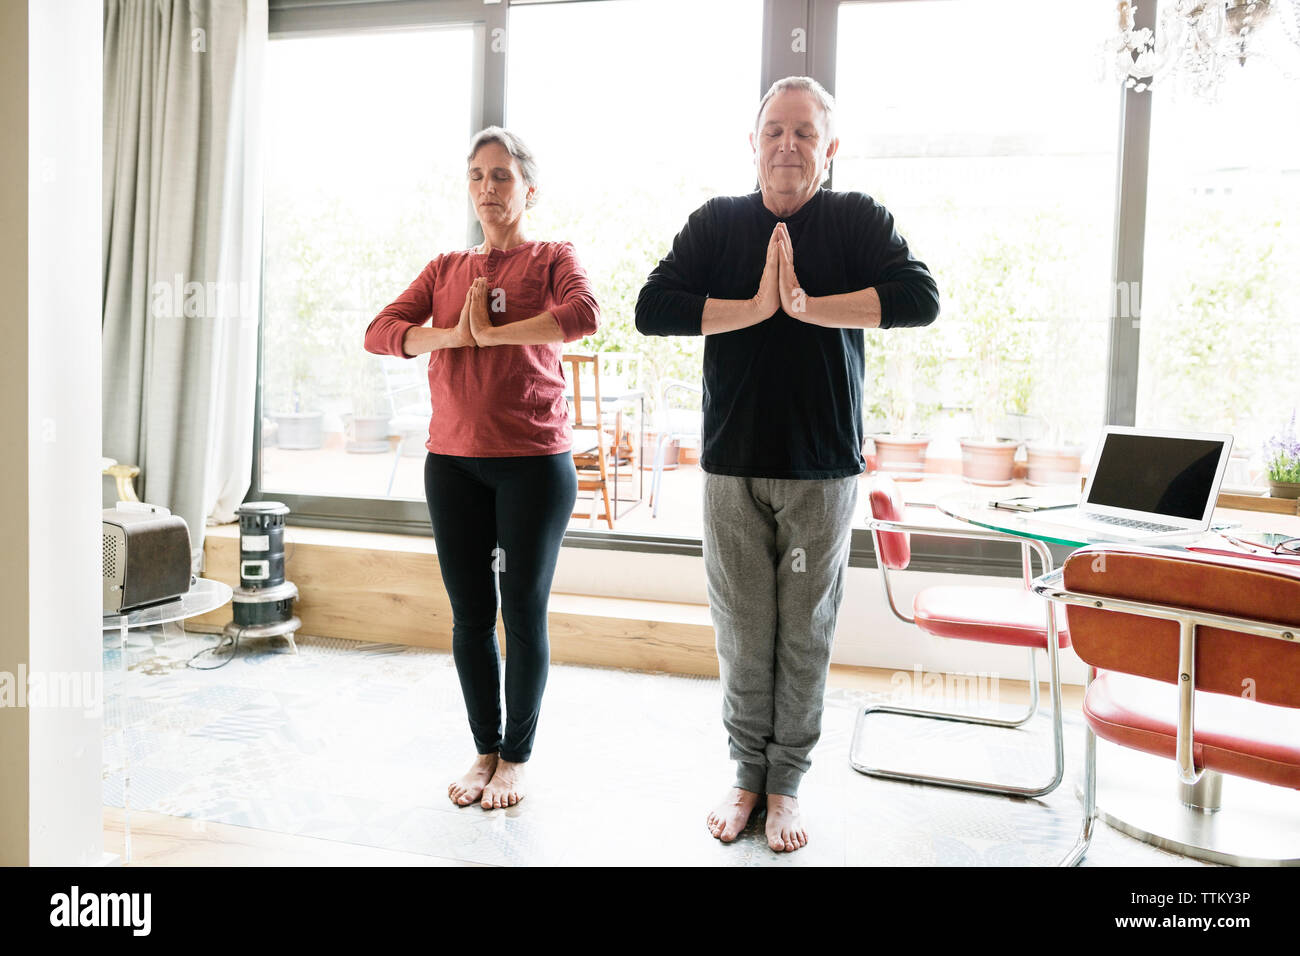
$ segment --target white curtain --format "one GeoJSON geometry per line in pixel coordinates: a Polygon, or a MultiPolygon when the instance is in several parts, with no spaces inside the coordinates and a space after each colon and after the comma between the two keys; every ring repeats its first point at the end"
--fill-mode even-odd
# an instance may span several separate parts
{"type": "Polygon", "coordinates": [[[249,486],[252,456],[261,247],[260,91],[267,30],[266,0],[104,0],[104,455],[142,467],[136,488],[143,500],[164,505],[187,520],[196,557],[201,554],[206,523],[230,521],[249,486]]]}

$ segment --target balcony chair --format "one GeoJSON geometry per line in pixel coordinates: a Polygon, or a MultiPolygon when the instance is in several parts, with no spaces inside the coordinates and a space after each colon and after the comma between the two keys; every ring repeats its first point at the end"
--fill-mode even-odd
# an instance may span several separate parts
{"type": "Polygon", "coordinates": [[[1069,645],[1069,633],[1060,625],[1052,604],[1031,593],[1031,552],[1039,554],[1044,570],[1052,568],[1051,554],[1043,543],[984,529],[938,527],[908,520],[894,481],[889,476],[877,476],[869,488],[871,519],[867,522],[873,541],[886,599],[893,615],[929,634],[946,638],[1027,648],[1030,665],[1030,705],[1023,715],[1005,719],[964,713],[886,705],[869,705],[857,716],[849,758],[855,770],[871,776],[1023,797],[1037,797],[1053,791],[1063,779],[1064,760],[1059,649],[1069,645]],[[1049,665],[1055,771],[1050,780],[1040,786],[1025,786],[881,768],[858,760],[859,741],[872,714],[891,714],[1002,728],[1020,728],[1036,715],[1039,702],[1036,650],[1046,650],[1049,665]],[[890,572],[904,571],[910,563],[910,533],[975,540],[1019,543],[1025,584],[1020,588],[939,585],[925,588],[916,595],[911,616],[898,609],[892,590],[890,572]]]}
{"type": "MultiPolygon", "coordinates": [[[[1089,667],[1083,710],[1085,719],[1084,820],[1078,840],[1060,864],[1077,865],[1089,849],[1098,812],[1096,738],[1175,762],[1179,799],[1168,793],[1168,806],[1147,800],[1149,824],[1119,817],[1119,808],[1141,809],[1145,804],[1121,801],[1106,818],[1118,828],[1148,842],[1198,858],[1228,864],[1300,863],[1299,801],[1289,790],[1300,789],[1300,580],[1300,565],[1176,550],[1114,546],[1090,546],[1073,553],[1060,569],[1042,576],[1032,586],[1038,594],[1066,605],[1073,647],[1089,667]],[[1222,775],[1234,776],[1270,786],[1240,785],[1277,803],[1221,802],[1222,775]]],[[[1134,775],[1128,767],[1120,782],[1128,786],[1134,775]]]]}

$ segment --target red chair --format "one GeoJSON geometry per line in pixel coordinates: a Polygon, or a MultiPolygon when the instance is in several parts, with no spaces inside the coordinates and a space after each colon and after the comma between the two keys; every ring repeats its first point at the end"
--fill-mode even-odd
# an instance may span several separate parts
{"type": "MultiPolygon", "coordinates": [[[[1300,566],[1185,551],[1094,545],[1073,553],[1061,569],[1043,576],[1033,584],[1038,594],[1066,605],[1074,650],[1090,667],[1083,711],[1086,723],[1083,825],[1079,840],[1061,864],[1077,865],[1088,851],[1096,816],[1096,736],[1123,747],[1174,760],[1186,808],[1170,800],[1170,813],[1196,815],[1202,823],[1215,807],[1223,773],[1282,788],[1300,789],[1300,596],[1300,566]]],[[[1201,825],[1205,844],[1191,845],[1142,833],[1156,843],[1197,857],[1225,863],[1280,862],[1271,858],[1241,858],[1231,849],[1232,828],[1201,825]]],[[[1281,834],[1272,828],[1263,838],[1276,848],[1281,834]]]]}
{"type": "Polygon", "coordinates": [[[849,759],[855,770],[873,776],[1026,797],[1042,796],[1054,790],[1063,779],[1064,763],[1059,648],[1069,645],[1068,631],[1059,626],[1052,605],[1031,592],[1031,552],[1039,555],[1045,572],[1052,568],[1051,554],[1041,542],[976,528],[945,528],[905,521],[904,507],[892,479],[884,475],[874,479],[869,495],[872,518],[866,523],[871,532],[886,597],[891,611],[901,620],[935,636],[1029,649],[1031,702],[1025,715],[1008,719],[880,704],[866,707],[857,719],[849,759]],[[1045,785],[1032,787],[1014,786],[993,782],[898,771],[867,765],[857,759],[858,745],[867,717],[878,712],[1005,728],[1021,727],[1036,715],[1039,702],[1036,650],[1046,650],[1049,660],[1055,773],[1045,785]],[[912,616],[897,608],[890,581],[890,572],[904,571],[910,563],[910,533],[1020,544],[1025,586],[1019,589],[978,586],[936,586],[923,589],[914,599],[912,616]]]}

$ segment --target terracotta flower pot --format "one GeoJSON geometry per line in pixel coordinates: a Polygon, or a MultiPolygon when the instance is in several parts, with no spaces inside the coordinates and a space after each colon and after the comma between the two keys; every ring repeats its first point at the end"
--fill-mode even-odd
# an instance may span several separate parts
{"type": "Polygon", "coordinates": [[[1270,489],[1270,497],[1285,499],[1296,499],[1300,498],[1300,483],[1290,482],[1278,482],[1270,479],[1269,483],[1270,489]]]}
{"type": "Polygon", "coordinates": [[[961,439],[963,479],[974,484],[988,486],[1001,486],[1008,485],[1013,481],[1014,459],[1019,446],[1018,442],[1011,440],[986,441],[961,439]]]}
{"type": "Polygon", "coordinates": [[[1030,444],[1027,448],[1027,481],[1032,485],[1076,483],[1080,471],[1083,448],[1077,445],[1062,445],[1030,444]]]}
{"type": "Polygon", "coordinates": [[[888,473],[897,480],[912,481],[921,480],[924,472],[926,452],[930,441],[929,437],[902,438],[891,436],[878,436],[873,439],[876,447],[876,470],[881,473],[888,473]]]}

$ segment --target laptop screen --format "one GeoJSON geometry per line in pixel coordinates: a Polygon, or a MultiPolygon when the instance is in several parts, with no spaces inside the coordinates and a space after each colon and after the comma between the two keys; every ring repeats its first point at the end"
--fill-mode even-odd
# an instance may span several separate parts
{"type": "Polygon", "coordinates": [[[1208,497],[1212,493],[1223,447],[1222,440],[1164,437],[1119,433],[1111,433],[1106,438],[1087,497],[1088,504],[1127,509],[1185,519],[1200,519],[1205,511],[1208,497]]]}

